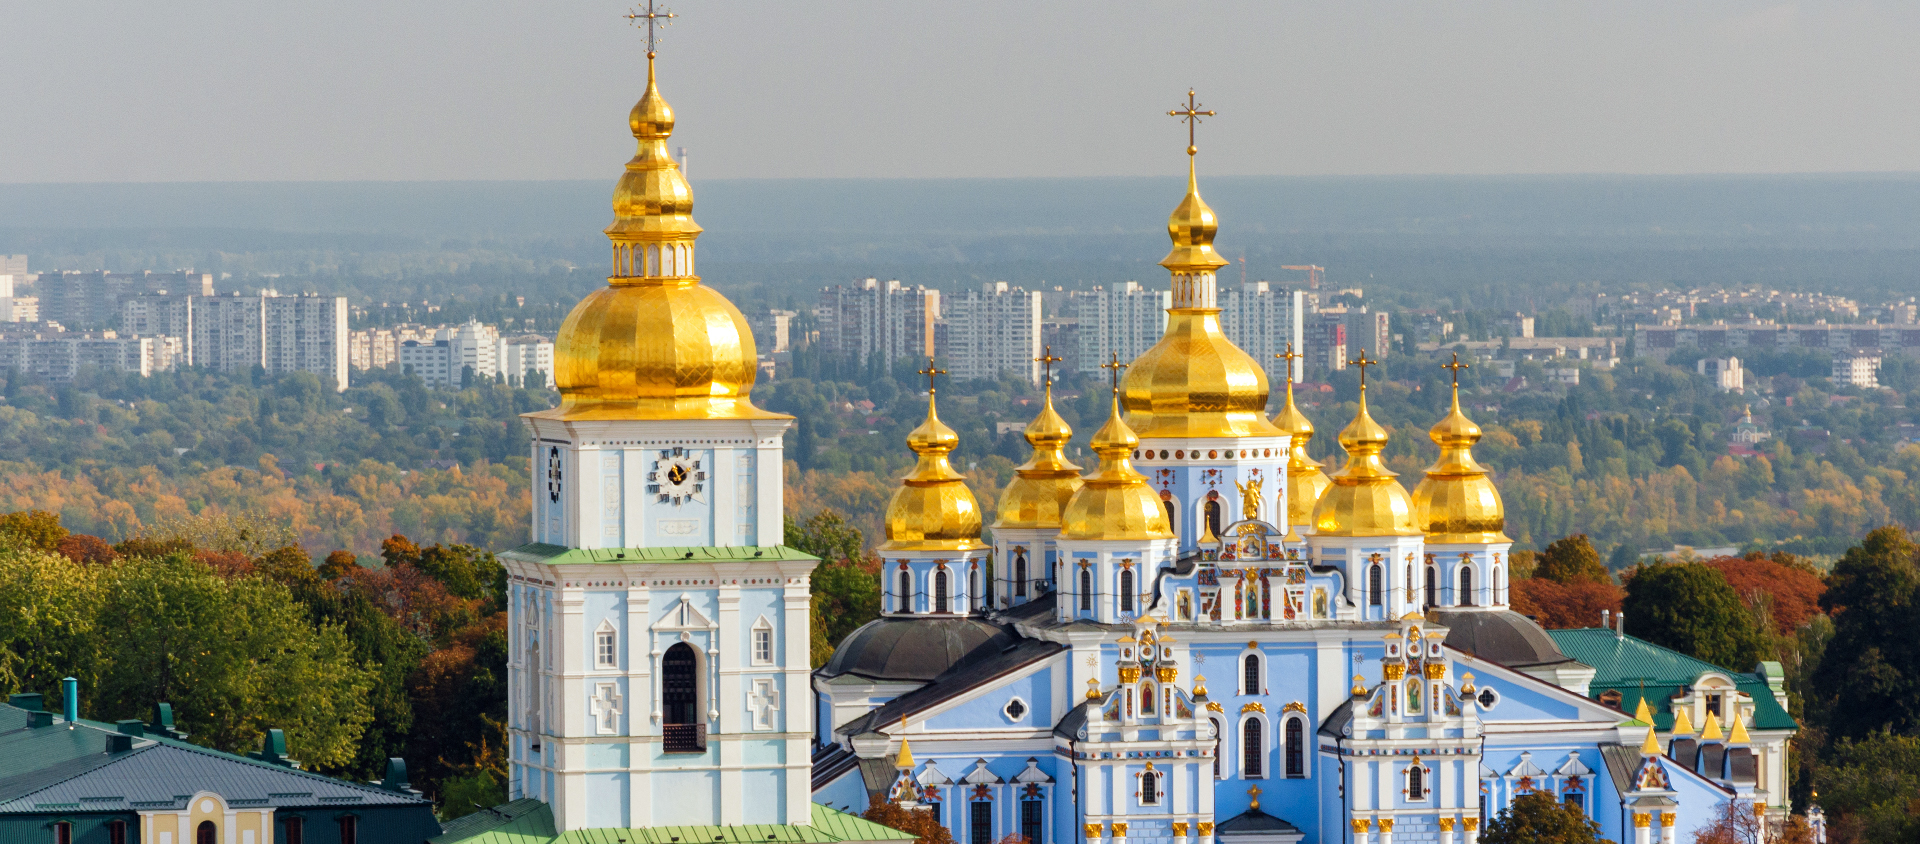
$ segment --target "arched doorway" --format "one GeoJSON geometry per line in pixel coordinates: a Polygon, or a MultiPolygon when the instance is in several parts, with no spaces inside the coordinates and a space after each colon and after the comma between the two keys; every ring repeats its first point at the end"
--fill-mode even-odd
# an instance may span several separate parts
{"type": "Polygon", "coordinates": [[[217,833],[215,825],[212,821],[203,821],[196,827],[196,844],[217,844],[217,833]]]}
{"type": "Polygon", "coordinates": [[[697,655],[690,643],[682,642],[674,645],[663,654],[661,665],[664,751],[669,752],[703,752],[705,748],[705,723],[699,716],[699,671],[697,655]]]}

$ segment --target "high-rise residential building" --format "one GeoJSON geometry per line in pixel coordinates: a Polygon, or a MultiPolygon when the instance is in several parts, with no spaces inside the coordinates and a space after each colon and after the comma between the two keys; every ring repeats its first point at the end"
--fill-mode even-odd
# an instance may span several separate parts
{"type": "Polygon", "coordinates": [[[1831,367],[1831,378],[1837,384],[1849,385],[1866,389],[1878,388],[1877,374],[1882,362],[1882,357],[1876,354],[1860,353],[1852,353],[1833,356],[1831,367]]]}
{"type": "Polygon", "coordinates": [[[1710,378],[1720,392],[1744,392],[1744,379],[1742,362],[1735,356],[1725,358],[1704,358],[1696,363],[1697,373],[1710,378]]]}
{"type": "Polygon", "coordinates": [[[121,304],[121,328],[127,334],[181,338],[183,362],[220,372],[246,372],[257,366],[274,375],[306,370],[318,374],[338,391],[346,390],[348,362],[346,298],[313,295],[283,296],[271,290],[252,296],[214,296],[163,294],[131,296],[121,304]]]}
{"type": "Polygon", "coordinates": [[[1319,374],[1342,370],[1347,367],[1349,344],[1349,337],[1344,313],[1327,311],[1323,309],[1306,317],[1304,332],[1306,358],[1304,362],[1309,370],[1319,374]]]}
{"type": "Polygon", "coordinates": [[[396,361],[404,372],[420,377],[427,387],[443,387],[459,386],[459,370],[451,368],[452,358],[449,339],[411,340],[400,343],[397,349],[396,361]]]}
{"type": "Polygon", "coordinates": [[[923,360],[934,354],[935,324],[941,313],[941,292],[916,285],[909,287],[894,279],[883,283],[869,277],[854,285],[828,287],[822,291],[815,310],[824,347],[846,360],[865,365],[875,358],[885,367],[897,359],[923,360]]]}
{"type": "Polygon", "coordinates": [[[1127,281],[1110,289],[1100,286],[1071,294],[1072,314],[1078,326],[1077,335],[1079,345],[1078,370],[1084,372],[1095,372],[1115,354],[1122,361],[1132,361],[1160,340],[1167,322],[1167,308],[1172,307],[1172,291],[1148,288],[1134,281],[1127,281]]]}
{"type": "Polygon", "coordinates": [[[53,382],[69,382],[84,368],[147,375],[171,369],[184,362],[181,339],[176,337],[120,337],[114,332],[55,332],[10,336],[0,340],[0,370],[17,370],[53,382]]]}
{"type": "Polygon", "coordinates": [[[28,262],[28,256],[23,254],[4,255],[0,253],[0,274],[9,274],[18,277],[23,276],[29,273],[28,262]]]}
{"type": "Polygon", "coordinates": [[[226,296],[193,297],[191,303],[192,313],[190,350],[193,366],[222,372],[246,372],[257,366],[264,367],[266,362],[264,341],[265,305],[262,296],[241,296],[236,292],[226,296]]]}
{"type": "Polygon", "coordinates": [[[498,358],[500,339],[497,327],[474,321],[440,331],[448,341],[449,369],[457,379],[465,370],[471,370],[475,377],[494,378],[499,374],[498,358]]]}
{"type": "MultiPolygon", "coordinates": [[[[23,273],[0,272],[0,322],[33,322],[38,320],[38,297],[19,296],[15,285],[25,285],[27,276],[23,273]]],[[[24,263],[24,256],[13,256],[21,258],[24,263]]],[[[2,260],[8,256],[0,256],[2,260]]]]}
{"type": "Polygon", "coordinates": [[[945,296],[942,303],[942,330],[937,334],[944,339],[936,350],[955,380],[997,378],[1001,373],[1011,371],[1031,383],[1038,383],[1041,369],[1035,358],[1040,357],[1041,341],[1042,293],[994,281],[978,289],[945,296]]]}
{"type": "Polygon", "coordinates": [[[187,271],[168,273],[112,273],[94,272],[40,273],[36,282],[42,318],[59,323],[71,329],[107,328],[119,324],[123,312],[122,303],[129,298],[147,294],[170,293],[180,295],[212,296],[214,292],[212,274],[187,271]]]}
{"type": "Polygon", "coordinates": [[[336,391],[344,391],[348,387],[347,304],[345,297],[325,297],[314,294],[293,296],[263,296],[265,307],[264,355],[266,370],[271,373],[313,372],[332,382],[336,391]]]}
{"type": "Polygon", "coordinates": [[[798,311],[775,309],[760,312],[748,320],[754,337],[757,352],[762,355],[782,353],[789,351],[795,338],[791,336],[792,321],[798,315],[798,311]]]}
{"type": "Polygon", "coordinates": [[[1371,359],[1385,358],[1390,354],[1392,339],[1390,315],[1383,311],[1375,312],[1364,306],[1332,306],[1319,309],[1318,315],[1328,320],[1341,322],[1345,329],[1345,343],[1350,354],[1356,355],[1363,349],[1371,359]]]}
{"type": "MultiPolygon", "coordinates": [[[[1305,354],[1305,292],[1259,281],[1244,283],[1236,289],[1224,287],[1219,290],[1222,329],[1230,340],[1259,362],[1273,381],[1283,379],[1287,370],[1278,356],[1290,348],[1297,354],[1305,354]]],[[[1296,381],[1305,379],[1305,359],[1295,359],[1292,373],[1296,381]]]]}
{"type": "Polygon", "coordinates": [[[555,386],[554,373],[554,345],[550,338],[535,334],[503,338],[499,342],[499,371],[510,385],[528,387],[544,387],[550,389],[555,386]]]}
{"type": "Polygon", "coordinates": [[[182,344],[183,365],[193,361],[193,334],[194,296],[170,294],[146,294],[130,297],[123,301],[120,330],[123,335],[139,337],[145,336],[178,338],[182,344]]]}

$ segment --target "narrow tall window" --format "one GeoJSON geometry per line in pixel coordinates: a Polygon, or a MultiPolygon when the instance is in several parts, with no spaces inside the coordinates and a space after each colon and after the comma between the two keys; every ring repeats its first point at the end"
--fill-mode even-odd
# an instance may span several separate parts
{"type": "Polygon", "coordinates": [[[1376,564],[1369,567],[1368,604],[1372,606],[1381,606],[1383,599],[1383,567],[1376,564]]]}
{"type": "Polygon", "coordinates": [[[1250,654],[1245,657],[1243,668],[1243,687],[1242,694],[1251,695],[1261,695],[1263,686],[1261,682],[1262,673],[1261,668],[1261,657],[1257,654],[1250,654]]]}
{"type": "Polygon", "coordinates": [[[1140,801],[1142,805],[1157,805],[1159,801],[1157,782],[1157,773],[1149,771],[1141,774],[1140,801]]]}
{"type": "Polygon", "coordinates": [[[1176,503],[1170,498],[1163,500],[1163,504],[1167,515],[1170,530],[1177,534],[1178,530],[1177,523],[1175,519],[1176,509],[1176,503]]]}
{"type": "MultiPolygon", "coordinates": [[[[340,844],[357,844],[357,817],[351,816],[346,816],[339,819],[340,833],[340,844]]],[[[213,844],[210,838],[205,844],[213,844]]]]}
{"type": "Polygon", "coordinates": [[[699,712],[700,688],[697,656],[691,644],[680,642],[667,649],[661,659],[663,749],[667,752],[699,752],[705,750],[704,724],[699,712]]]}
{"type": "Polygon", "coordinates": [[[940,613],[946,613],[950,611],[949,597],[949,574],[943,570],[938,570],[934,576],[934,605],[933,612],[940,613]]]}
{"type": "MultiPolygon", "coordinates": [[[[200,823],[196,828],[196,844],[217,844],[218,833],[215,824],[209,820],[200,823]]],[[[343,826],[343,842],[350,840],[344,837],[344,823],[343,826]]]]}
{"type": "Polygon", "coordinates": [[[968,592],[966,597],[968,606],[970,610],[979,606],[980,602],[979,573],[977,569],[970,571],[969,576],[968,592]]]}
{"type": "Polygon", "coordinates": [[[976,801],[971,803],[970,835],[971,844],[992,844],[992,803],[985,801],[976,801]]]}
{"type": "Polygon", "coordinates": [[[1425,796],[1423,770],[1416,764],[1408,768],[1407,795],[1409,801],[1425,801],[1425,796]]]}
{"type": "Polygon", "coordinates": [[[1021,802],[1021,834],[1026,840],[1027,844],[1044,844],[1043,838],[1044,832],[1044,809],[1043,802],[1038,799],[1028,799],[1021,802]]]}
{"type": "Polygon", "coordinates": [[[1132,612],[1134,607],[1134,575],[1131,569],[1123,569],[1120,574],[1120,612],[1132,612]]]}
{"type": "Polygon", "coordinates": [[[1018,550],[1015,557],[1013,569],[1014,580],[1013,593],[1015,597],[1028,597],[1028,566],[1026,553],[1018,550]]]}
{"type": "Polygon", "coordinates": [[[1463,566],[1460,572],[1460,595],[1459,606],[1475,606],[1473,591],[1473,580],[1471,567],[1463,566]]]}
{"type": "Polygon", "coordinates": [[[55,844],[72,844],[72,827],[70,823],[64,822],[58,822],[53,825],[53,830],[55,834],[55,844]]]}
{"type": "Polygon", "coordinates": [[[1092,577],[1088,568],[1083,567],[1080,572],[1080,609],[1089,611],[1093,609],[1093,598],[1092,577]]]}
{"type": "Polygon", "coordinates": [[[1222,529],[1221,520],[1221,503],[1216,499],[1211,498],[1205,502],[1204,508],[1206,524],[1213,536],[1219,537],[1222,529]]]}
{"type": "Polygon", "coordinates": [[[1264,750],[1262,735],[1261,722],[1250,717],[1243,727],[1243,778],[1262,778],[1264,750]]]}
{"type": "Polygon", "coordinates": [[[1222,757],[1224,749],[1224,725],[1217,719],[1211,719],[1214,727],[1214,750],[1213,773],[1215,779],[1223,779],[1222,764],[1222,757]]]}
{"type": "Polygon", "coordinates": [[[1304,751],[1303,720],[1299,718],[1289,718],[1286,723],[1284,736],[1285,740],[1285,775],[1290,778],[1304,777],[1304,751]]]}
{"type": "Polygon", "coordinates": [[[1426,606],[1431,607],[1437,605],[1437,575],[1435,567],[1427,566],[1425,570],[1425,600],[1426,606]]]}
{"type": "Polygon", "coordinates": [[[1503,578],[1500,566],[1496,565],[1492,567],[1490,585],[1494,591],[1492,603],[1496,605],[1507,602],[1506,588],[1506,584],[1503,578]]]}
{"type": "Polygon", "coordinates": [[[127,825],[125,821],[115,820],[109,822],[107,826],[108,832],[108,844],[127,844],[127,825]]]}
{"type": "Polygon", "coordinates": [[[596,668],[613,668],[617,666],[617,641],[616,632],[612,630],[601,630],[596,633],[596,668]]]}
{"type": "Polygon", "coordinates": [[[304,819],[299,817],[289,817],[284,819],[283,827],[284,833],[284,844],[304,844],[304,819]]]}
{"type": "Polygon", "coordinates": [[[774,649],[773,638],[773,630],[769,628],[760,628],[753,631],[753,661],[758,664],[769,664],[773,662],[774,649]]]}
{"type": "Polygon", "coordinates": [[[898,578],[897,608],[900,613],[912,613],[912,577],[911,572],[902,570],[898,578]]]}

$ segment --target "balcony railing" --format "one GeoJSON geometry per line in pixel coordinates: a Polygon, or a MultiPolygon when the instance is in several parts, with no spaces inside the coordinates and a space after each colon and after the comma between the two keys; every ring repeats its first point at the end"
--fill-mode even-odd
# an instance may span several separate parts
{"type": "Polygon", "coordinates": [[[707,748],[707,740],[706,724],[664,724],[663,728],[663,751],[669,753],[703,753],[707,748]]]}

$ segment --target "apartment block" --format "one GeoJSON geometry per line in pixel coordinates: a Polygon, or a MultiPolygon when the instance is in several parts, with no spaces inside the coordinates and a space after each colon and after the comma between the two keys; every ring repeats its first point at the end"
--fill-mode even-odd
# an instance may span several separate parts
{"type": "Polygon", "coordinates": [[[907,286],[894,279],[883,283],[869,277],[853,285],[828,287],[821,291],[814,312],[820,327],[822,346],[843,359],[865,365],[876,359],[884,367],[901,358],[922,361],[935,353],[935,325],[941,315],[941,296],[939,291],[919,286],[907,286]]]}
{"type": "Polygon", "coordinates": [[[554,345],[549,338],[535,334],[500,338],[498,357],[500,374],[513,386],[554,388],[554,345]]]}
{"type": "MultiPolygon", "coordinates": [[[[23,273],[0,272],[0,322],[33,322],[39,320],[37,297],[19,296],[16,290],[16,284],[25,287],[27,276],[23,273]]],[[[21,259],[24,266],[24,256],[13,256],[21,259]]],[[[1,260],[9,256],[0,256],[1,260]]]]}
{"type": "Polygon", "coordinates": [[[1305,347],[1307,356],[1304,362],[1309,370],[1316,373],[1325,373],[1342,370],[1347,367],[1349,337],[1344,313],[1330,313],[1324,310],[1315,313],[1305,320],[1305,347]]]}
{"type": "Polygon", "coordinates": [[[1128,281],[1109,289],[1098,285],[1088,291],[1076,291],[1069,296],[1079,347],[1076,359],[1077,369],[1082,372],[1096,372],[1115,355],[1123,362],[1131,361],[1152,347],[1164,333],[1167,320],[1167,309],[1172,306],[1171,291],[1148,288],[1137,282],[1128,281]]]}
{"type": "MultiPolygon", "coordinates": [[[[1225,285],[1218,291],[1222,328],[1229,339],[1259,362],[1273,382],[1286,377],[1284,361],[1276,356],[1290,349],[1298,354],[1305,354],[1306,292],[1259,281],[1233,287],[1225,285]]],[[[1294,380],[1304,380],[1306,367],[1304,360],[1293,360],[1294,380]]]]}
{"type": "Polygon", "coordinates": [[[1843,355],[1837,355],[1832,359],[1831,374],[1832,380],[1837,384],[1843,384],[1868,389],[1878,388],[1877,376],[1882,360],[1881,356],[1863,353],[1851,353],[1843,355]]]}
{"type": "Polygon", "coordinates": [[[41,273],[36,281],[41,317],[75,329],[109,328],[120,323],[123,301],[136,296],[169,293],[180,295],[213,296],[214,292],[212,274],[187,271],[168,273],[112,273],[96,272],[41,273]]]}
{"type": "Polygon", "coordinates": [[[97,333],[55,332],[31,336],[11,336],[0,340],[0,369],[9,369],[32,374],[51,382],[70,382],[84,369],[121,372],[149,376],[155,372],[166,371],[183,362],[181,338],[165,337],[120,337],[111,331],[97,333]]]}
{"type": "Polygon", "coordinates": [[[1040,356],[1042,336],[1042,293],[1009,286],[1005,281],[943,297],[937,354],[945,363],[953,378],[962,380],[995,378],[1004,372],[1014,372],[1030,383],[1039,384],[1042,366],[1034,359],[1040,356]]]}
{"type": "Polygon", "coordinates": [[[1720,392],[1744,392],[1744,372],[1741,360],[1735,356],[1725,358],[1705,358],[1696,363],[1697,373],[1710,379],[1720,392]]]}
{"type": "Polygon", "coordinates": [[[258,366],[273,375],[305,370],[319,375],[338,391],[347,389],[347,307],[345,298],[313,295],[283,296],[271,290],[252,296],[210,296],[155,293],[130,296],[121,302],[119,323],[123,334],[179,340],[181,362],[220,372],[247,372],[258,366]]]}
{"type": "Polygon", "coordinates": [[[1830,350],[1836,357],[1862,349],[1878,350],[1883,353],[1920,354],[1920,326],[1882,323],[1850,324],[1787,324],[1767,322],[1680,325],[1635,325],[1634,355],[1665,357],[1677,348],[1688,347],[1704,350],[1783,347],[1830,350]]]}
{"type": "Polygon", "coordinates": [[[264,310],[263,358],[268,372],[277,374],[304,371],[316,373],[332,383],[337,392],[348,388],[347,303],[345,297],[326,297],[310,294],[295,296],[263,296],[264,310]]]}

